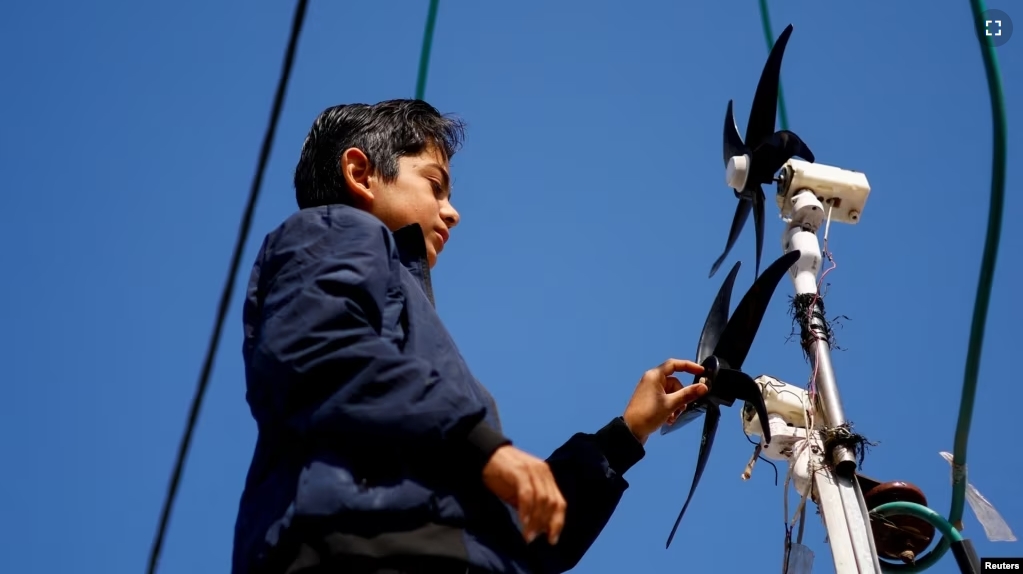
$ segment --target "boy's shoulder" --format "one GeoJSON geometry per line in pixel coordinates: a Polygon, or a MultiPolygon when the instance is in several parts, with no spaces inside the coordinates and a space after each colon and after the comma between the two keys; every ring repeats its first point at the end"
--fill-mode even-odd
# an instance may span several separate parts
{"type": "Polygon", "coordinates": [[[371,213],[354,207],[339,204],[321,206],[302,209],[292,214],[280,224],[274,233],[279,234],[310,232],[320,232],[328,230],[353,233],[364,232],[389,232],[383,222],[371,213]]]}
{"type": "Polygon", "coordinates": [[[267,234],[256,258],[251,279],[263,285],[295,282],[294,288],[314,280],[318,275],[343,267],[365,278],[388,281],[398,270],[400,260],[392,233],[376,216],[356,208],[342,205],[331,205],[304,209],[292,214],[276,228],[267,234]]]}
{"type": "Polygon", "coordinates": [[[353,250],[363,251],[368,247],[383,254],[388,254],[393,248],[393,238],[391,233],[383,222],[371,213],[347,205],[328,205],[298,210],[267,235],[263,250],[273,252],[315,249],[330,245],[335,254],[353,250]]]}

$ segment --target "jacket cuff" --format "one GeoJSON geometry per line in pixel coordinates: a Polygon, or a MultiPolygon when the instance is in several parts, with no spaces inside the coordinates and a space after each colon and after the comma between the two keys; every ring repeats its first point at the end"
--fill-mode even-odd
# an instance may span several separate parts
{"type": "Polygon", "coordinates": [[[622,416],[618,416],[596,433],[596,442],[607,460],[610,467],[620,477],[645,456],[645,449],[626,424],[622,416]]]}
{"type": "Polygon", "coordinates": [[[469,433],[467,437],[474,461],[480,469],[486,466],[494,452],[500,447],[512,444],[511,440],[489,426],[485,421],[480,421],[469,433]]]}

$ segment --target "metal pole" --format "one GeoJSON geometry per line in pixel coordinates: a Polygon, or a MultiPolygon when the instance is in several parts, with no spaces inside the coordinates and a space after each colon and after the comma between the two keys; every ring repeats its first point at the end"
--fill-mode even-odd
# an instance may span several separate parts
{"type": "MultiPolygon", "coordinates": [[[[804,348],[810,357],[816,373],[814,384],[816,389],[817,409],[822,413],[825,427],[830,428],[840,427],[847,424],[830,355],[830,344],[826,336],[826,328],[823,317],[823,298],[818,295],[814,301],[809,333],[804,333],[804,348]]],[[[854,478],[857,467],[856,453],[854,449],[840,443],[832,449],[831,461],[839,475],[845,478],[854,478]]]]}
{"type": "Polygon", "coordinates": [[[831,446],[822,436],[847,423],[842,407],[833,366],[830,359],[830,348],[822,303],[817,284],[822,258],[817,232],[825,217],[824,207],[813,191],[799,189],[792,196],[792,217],[783,236],[783,247],[786,252],[797,250],[803,255],[790,271],[798,301],[812,299],[807,309],[799,308],[810,317],[798,319],[802,328],[803,348],[812,360],[817,410],[822,416],[811,432],[813,448],[809,465],[822,467],[812,473],[819,506],[827,530],[837,574],[881,574],[882,570],[877,555],[868,512],[859,483],[855,476],[857,466],[855,449],[846,445],[836,446],[830,454],[826,449],[831,446]]]}

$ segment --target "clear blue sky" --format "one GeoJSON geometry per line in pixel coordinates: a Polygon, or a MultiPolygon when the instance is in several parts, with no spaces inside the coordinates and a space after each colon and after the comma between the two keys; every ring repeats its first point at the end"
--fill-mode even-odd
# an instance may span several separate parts
{"type": "MultiPolygon", "coordinates": [[[[293,2],[65,2],[11,2],[0,17],[0,216],[2,328],[0,332],[0,509],[0,573],[143,572],[263,134],[292,16],[293,2]]],[[[751,284],[754,248],[750,224],[718,277],[706,276],[724,244],[734,204],[721,164],[721,129],[726,102],[734,97],[742,131],[767,52],[755,0],[631,3],[582,1],[501,3],[442,0],[426,99],[469,122],[468,146],[454,159],[455,201],[464,219],[434,273],[439,309],[475,372],[498,399],[507,433],[522,447],[544,457],[576,431],[594,431],[622,411],[641,372],[670,356],[691,358],[709,305],[732,260],[743,259],[737,292],[751,284]]],[[[839,266],[829,277],[828,315],[847,315],[834,359],[848,416],[877,446],[863,471],[880,479],[914,481],[944,515],[951,493],[948,465],[937,452],[951,449],[988,206],[992,125],[983,67],[966,0],[837,2],[771,1],[774,34],[794,23],[782,73],[790,123],[823,162],[865,171],[874,189],[859,226],[832,225],[831,247],[839,266]]],[[[649,441],[647,458],[627,475],[632,485],[612,520],[577,572],[778,572],[782,554],[782,491],[763,462],[747,483],[738,478],[751,453],[735,409],[727,411],[700,492],[669,551],[663,544],[689,486],[699,443],[699,425],[649,441]]],[[[309,123],[327,105],[412,96],[427,2],[312,2],[239,282],[243,285],[261,238],[294,210],[292,170],[309,123]]],[[[968,460],[972,481],[1023,536],[1016,420],[1023,397],[1016,368],[1023,307],[1013,293],[1021,279],[1020,158],[1023,35],[999,49],[1009,114],[1010,149],[1005,220],[968,460]]],[[[202,574],[227,572],[236,507],[256,435],[243,395],[240,294],[237,290],[166,544],[161,573],[202,574]]],[[[745,367],[803,385],[809,372],[790,333],[787,281],[778,291],[745,367]]],[[[989,543],[969,510],[966,525],[981,555],[1023,555],[1022,543],[989,543]]],[[[816,572],[833,571],[821,526],[814,518],[805,540],[817,552],[816,572]]],[[[769,211],[765,263],[779,255],[782,223],[769,211]]],[[[933,572],[957,572],[950,554],[933,572]]]]}

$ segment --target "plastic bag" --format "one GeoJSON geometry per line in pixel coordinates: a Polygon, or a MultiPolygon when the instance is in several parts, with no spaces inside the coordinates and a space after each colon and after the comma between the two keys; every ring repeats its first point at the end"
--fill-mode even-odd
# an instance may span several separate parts
{"type": "MultiPolygon", "coordinates": [[[[989,541],[995,542],[1002,541],[1012,542],[1017,540],[1010,528],[1001,516],[987,499],[983,497],[973,485],[967,482],[965,494],[967,503],[982,526],[989,541]]],[[[954,456],[948,452],[941,451],[939,454],[952,466],[954,456]]]]}

